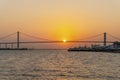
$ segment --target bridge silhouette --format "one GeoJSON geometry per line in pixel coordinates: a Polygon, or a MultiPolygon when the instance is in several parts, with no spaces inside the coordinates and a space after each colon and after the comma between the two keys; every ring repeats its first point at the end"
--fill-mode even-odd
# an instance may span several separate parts
{"type": "Polygon", "coordinates": [[[67,42],[62,41],[54,40],[56,41],[52,40],[51,40],[43,38],[39,38],[28,34],[24,33],[18,31],[17,33],[10,34],[6,36],[0,38],[0,41],[9,37],[13,35],[16,35],[16,41],[15,42],[13,41],[14,42],[8,41],[10,42],[6,41],[8,42],[3,41],[5,42],[0,42],[0,50],[2,47],[1,45],[4,45],[6,49],[7,47],[8,49],[8,45],[11,45],[11,48],[13,48],[13,45],[16,45],[16,49],[20,49],[20,45],[23,44],[29,44],[44,43],[103,43],[103,46],[106,46],[107,43],[113,43],[117,41],[107,41],[107,36],[109,36],[114,39],[116,39],[119,43],[120,39],[120,38],[114,36],[105,32],[105,33],[100,34],[92,36],[82,39],[78,40],[74,40],[66,41],[67,42]],[[21,41],[22,36],[21,38],[20,35],[22,35],[30,37],[35,39],[39,39],[39,41],[21,41]],[[103,40],[102,41],[96,40],[98,41],[92,40],[86,40],[88,39],[95,38],[99,36],[103,35],[101,36],[103,36],[103,40]]]}

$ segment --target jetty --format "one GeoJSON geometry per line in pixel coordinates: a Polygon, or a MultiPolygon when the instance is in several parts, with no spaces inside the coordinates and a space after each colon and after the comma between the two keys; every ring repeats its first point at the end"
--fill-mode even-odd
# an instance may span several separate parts
{"type": "Polygon", "coordinates": [[[68,51],[86,51],[99,52],[111,52],[120,53],[120,42],[115,42],[111,45],[105,46],[95,45],[91,45],[91,47],[85,47],[87,46],[83,47],[79,47],[69,48],[68,51]]]}

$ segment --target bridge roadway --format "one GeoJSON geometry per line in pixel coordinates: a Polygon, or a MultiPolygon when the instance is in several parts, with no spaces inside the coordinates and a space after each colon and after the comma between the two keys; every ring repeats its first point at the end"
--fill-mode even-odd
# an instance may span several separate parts
{"type": "MultiPolygon", "coordinates": [[[[38,43],[104,43],[104,41],[65,41],[67,42],[61,41],[24,41],[22,42],[22,41],[18,43],[20,44],[25,44],[38,43]]],[[[0,44],[17,44],[17,42],[0,42],[0,44]]],[[[115,43],[112,41],[108,41],[105,43],[115,43]]]]}

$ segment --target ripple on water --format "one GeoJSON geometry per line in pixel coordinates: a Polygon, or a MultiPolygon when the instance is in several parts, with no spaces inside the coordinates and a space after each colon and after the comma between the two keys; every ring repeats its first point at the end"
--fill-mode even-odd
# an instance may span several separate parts
{"type": "Polygon", "coordinates": [[[32,51],[4,51],[0,52],[0,80],[120,80],[120,54],[104,53],[100,53],[82,52],[68,52],[64,50],[34,50],[32,51]]]}

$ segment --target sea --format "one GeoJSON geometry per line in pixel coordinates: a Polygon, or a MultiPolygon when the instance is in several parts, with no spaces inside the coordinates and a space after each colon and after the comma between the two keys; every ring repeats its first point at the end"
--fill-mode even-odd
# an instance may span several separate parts
{"type": "Polygon", "coordinates": [[[0,80],[120,80],[120,53],[115,53],[97,52],[69,52],[66,50],[15,50],[7,51],[1,50],[0,53],[0,80]]]}

